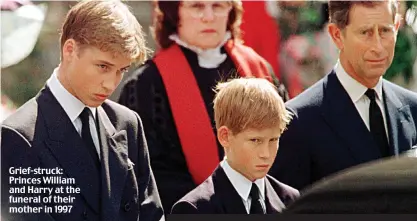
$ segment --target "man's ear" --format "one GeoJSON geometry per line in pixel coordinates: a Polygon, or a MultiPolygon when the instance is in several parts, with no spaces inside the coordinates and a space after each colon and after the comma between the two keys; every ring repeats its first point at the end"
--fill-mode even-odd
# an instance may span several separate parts
{"type": "Polygon", "coordinates": [[[74,39],[67,39],[64,44],[62,48],[62,52],[63,58],[64,60],[68,60],[68,61],[72,60],[73,57],[76,56],[77,52],[77,47],[76,43],[74,39]]]}
{"type": "Polygon", "coordinates": [[[401,25],[401,22],[403,22],[402,16],[400,14],[396,14],[395,19],[395,33],[398,33],[398,31],[401,25]]]}
{"type": "Polygon", "coordinates": [[[225,126],[221,126],[217,131],[217,137],[219,141],[220,144],[227,150],[230,144],[230,140],[232,135],[231,132],[231,130],[225,126]]]}
{"type": "Polygon", "coordinates": [[[343,35],[342,30],[334,23],[329,23],[327,28],[328,30],[328,32],[338,49],[342,51],[344,47],[342,35],[343,35]]]}

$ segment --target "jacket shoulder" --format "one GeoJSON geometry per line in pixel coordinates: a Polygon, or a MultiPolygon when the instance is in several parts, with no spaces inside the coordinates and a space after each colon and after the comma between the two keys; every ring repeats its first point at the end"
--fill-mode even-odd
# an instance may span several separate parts
{"type": "Polygon", "coordinates": [[[286,108],[295,116],[292,117],[298,120],[308,119],[312,116],[318,115],[321,111],[322,106],[324,101],[324,79],[322,79],[295,97],[291,99],[285,103],[286,108]]]}
{"type": "Polygon", "coordinates": [[[196,208],[196,209],[201,211],[204,210],[204,211],[209,210],[210,204],[213,199],[214,193],[215,195],[213,182],[211,176],[208,178],[202,183],[183,197],[177,202],[173,205],[177,204],[186,202],[196,208]]]}
{"type": "Polygon", "coordinates": [[[270,183],[273,187],[276,192],[282,201],[287,205],[295,200],[300,197],[300,192],[296,189],[290,186],[279,181],[273,177],[269,175],[267,175],[266,178],[270,183]]]}
{"type": "Polygon", "coordinates": [[[411,106],[412,107],[417,108],[417,93],[404,88],[389,81],[385,80],[384,81],[384,87],[390,88],[389,89],[393,92],[394,92],[397,97],[405,104],[407,104],[411,106]]]}
{"type": "Polygon", "coordinates": [[[13,113],[4,120],[1,124],[2,130],[7,129],[14,132],[19,134],[22,137],[28,141],[32,141],[35,133],[35,125],[40,122],[38,117],[39,113],[38,104],[36,98],[32,98],[20,107],[13,113]]]}
{"type": "Polygon", "coordinates": [[[117,128],[125,128],[129,126],[132,126],[136,128],[138,127],[138,124],[142,124],[141,119],[138,114],[127,107],[116,102],[110,100],[106,100],[102,105],[103,108],[111,121],[115,126],[117,128]]]}

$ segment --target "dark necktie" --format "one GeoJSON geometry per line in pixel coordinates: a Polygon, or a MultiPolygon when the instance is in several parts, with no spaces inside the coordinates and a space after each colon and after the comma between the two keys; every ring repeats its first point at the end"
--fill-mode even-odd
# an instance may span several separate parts
{"type": "Polygon", "coordinates": [[[389,149],[388,140],[386,134],[385,127],[381,110],[378,105],[376,101],[376,92],[372,89],[368,89],[365,94],[370,99],[369,116],[370,129],[374,139],[376,143],[380,149],[382,156],[385,157],[389,155],[389,149]]]}
{"type": "Polygon", "coordinates": [[[93,160],[93,161],[99,170],[100,167],[100,162],[96,148],[91,135],[89,122],[89,118],[91,114],[91,112],[89,108],[85,107],[80,116],[82,123],[82,129],[81,136],[85,144],[85,145],[93,160]]]}
{"type": "Polygon", "coordinates": [[[261,204],[261,200],[259,196],[259,190],[256,184],[254,183],[252,183],[252,186],[250,192],[251,201],[250,214],[265,214],[265,212],[261,204]]]}

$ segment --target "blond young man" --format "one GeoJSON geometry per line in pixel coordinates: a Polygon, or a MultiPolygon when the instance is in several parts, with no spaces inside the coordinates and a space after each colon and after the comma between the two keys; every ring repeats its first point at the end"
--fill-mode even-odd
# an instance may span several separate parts
{"type": "Polygon", "coordinates": [[[193,213],[208,214],[226,213],[231,214],[262,214],[279,213],[299,196],[299,192],[295,189],[278,181],[267,174],[275,158],[278,148],[278,141],[291,118],[284,106],[283,100],[278,94],[274,85],[265,79],[247,78],[239,78],[217,85],[217,93],[214,100],[214,112],[217,131],[217,137],[225,152],[225,158],[218,166],[208,179],[177,202],[173,207],[171,213],[182,213],[189,214],[193,213]]]}
{"type": "Polygon", "coordinates": [[[117,87],[124,73],[133,62],[141,62],[146,58],[147,50],[141,26],[125,4],[118,1],[94,1],[80,1],[69,11],[62,27],[61,44],[61,61],[42,90],[1,124],[2,198],[2,218],[6,220],[36,220],[49,221],[97,220],[122,221],[164,220],[163,211],[149,161],[148,150],[143,131],[141,120],[136,113],[107,99],[117,87]],[[8,192],[15,187],[24,187],[26,191],[18,193],[8,192]],[[48,182],[44,179],[52,176],[56,182],[48,182]],[[57,197],[70,197],[65,201],[57,197]],[[24,196],[31,201],[22,201],[24,196]],[[63,192],[57,191],[62,186],[63,192]],[[31,191],[37,187],[37,192],[31,191]],[[74,190],[69,190],[70,185],[74,190]]]}

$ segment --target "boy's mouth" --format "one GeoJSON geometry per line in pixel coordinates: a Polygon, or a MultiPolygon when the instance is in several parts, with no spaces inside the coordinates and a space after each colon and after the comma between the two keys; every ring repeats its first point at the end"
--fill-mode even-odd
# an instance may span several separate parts
{"type": "Polygon", "coordinates": [[[256,165],[257,168],[265,168],[269,167],[269,164],[259,164],[261,165],[256,165]]]}

